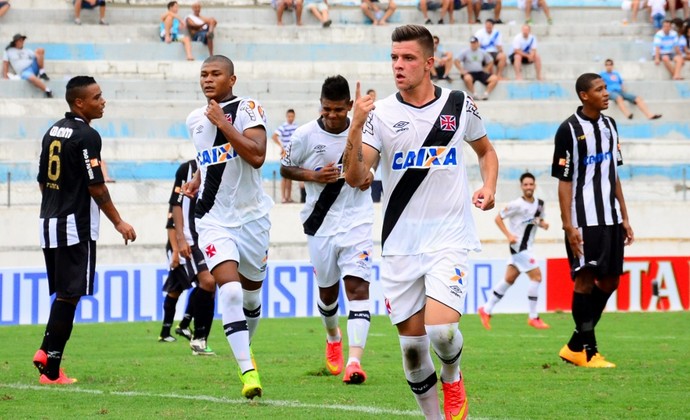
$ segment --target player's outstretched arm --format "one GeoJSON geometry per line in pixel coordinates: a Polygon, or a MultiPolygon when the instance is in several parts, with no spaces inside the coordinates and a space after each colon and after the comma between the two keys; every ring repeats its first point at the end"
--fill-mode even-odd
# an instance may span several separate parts
{"type": "Polygon", "coordinates": [[[477,208],[483,210],[489,210],[493,208],[495,204],[495,197],[499,165],[497,155],[492,145],[487,136],[483,137],[469,143],[477,155],[481,174],[483,181],[482,187],[473,193],[472,202],[477,208]]]}
{"type": "Polygon", "coordinates": [[[171,240],[171,245],[174,244],[173,251],[177,248],[177,252],[185,258],[191,258],[191,248],[187,242],[184,232],[184,219],[182,210],[182,206],[176,205],[172,205],[172,215],[174,226],[174,236],[171,240]]]}
{"type": "Polygon", "coordinates": [[[325,184],[336,182],[340,177],[340,172],[334,161],[319,170],[312,170],[303,168],[296,166],[291,166],[281,165],[280,173],[282,177],[293,180],[305,182],[312,182],[325,184]]]}
{"type": "Polygon", "coordinates": [[[370,95],[361,96],[361,86],[359,80],[356,84],[354,110],[343,159],[343,164],[346,182],[353,187],[361,187],[367,180],[370,168],[375,164],[378,157],[377,153],[370,146],[363,150],[362,139],[362,131],[370,112],[374,109],[374,102],[370,95]]]}
{"type": "Polygon", "coordinates": [[[110,197],[108,189],[104,182],[97,184],[89,185],[88,189],[91,196],[99,207],[100,209],[113,224],[115,228],[122,236],[125,241],[125,245],[127,245],[128,241],[136,241],[136,233],[133,227],[121,219],[120,215],[110,197]]]}
{"type": "Polygon", "coordinates": [[[495,222],[501,231],[506,237],[508,240],[510,244],[515,244],[517,241],[517,237],[510,232],[506,226],[500,213],[495,217],[495,222]]]}

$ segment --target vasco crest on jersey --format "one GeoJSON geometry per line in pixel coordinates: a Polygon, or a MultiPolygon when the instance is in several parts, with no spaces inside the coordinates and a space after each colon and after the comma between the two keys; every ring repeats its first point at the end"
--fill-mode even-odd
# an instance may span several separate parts
{"type": "Polygon", "coordinates": [[[442,131],[448,131],[455,132],[457,128],[457,121],[455,115],[439,115],[439,126],[442,131]]]}

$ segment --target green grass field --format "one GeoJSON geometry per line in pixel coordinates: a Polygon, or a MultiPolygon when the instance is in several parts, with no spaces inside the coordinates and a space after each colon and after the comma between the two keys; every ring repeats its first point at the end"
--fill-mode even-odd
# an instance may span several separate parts
{"type": "MultiPolygon", "coordinates": [[[[230,349],[216,321],[209,344],[219,354],[215,357],[192,356],[186,341],[158,344],[159,323],[76,324],[62,365],[70,375],[80,379],[76,385],[64,387],[38,386],[38,374],[30,361],[41,340],[44,326],[0,327],[0,419],[109,417],[113,418],[346,419],[422,418],[404,378],[396,332],[386,317],[373,317],[363,365],[369,377],[365,385],[345,386],[340,378],[325,374],[323,358],[325,336],[319,318],[262,320],[253,346],[266,394],[252,403],[240,398],[240,383],[230,349]]],[[[525,315],[494,315],[492,332],[483,330],[476,315],[464,316],[461,326],[465,339],[462,366],[469,398],[470,419],[676,419],[689,418],[690,374],[690,314],[685,313],[606,313],[597,331],[601,353],[619,366],[615,369],[599,370],[578,368],[561,362],[556,353],[568,339],[572,326],[571,314],[547,314],[543,317],[553,328],[540,331],[527,327],[525,315]]]]}

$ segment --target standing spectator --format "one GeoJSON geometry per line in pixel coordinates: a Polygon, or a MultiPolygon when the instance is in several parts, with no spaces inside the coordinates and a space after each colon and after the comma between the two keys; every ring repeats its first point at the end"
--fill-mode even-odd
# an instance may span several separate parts
{"type": "Polygon", "coordinates": [[[208,269],[204,256],[198,245],[199,240],[194,218],[197,197],[186,197],[182,190],[184,184],[191,181],[198,168],[197,161],[193,159],[180,165],[175,174],[175,180],[169,201],[172,223],[168,224],[169,237],[172,233],[170,248],[174,262],[175,252],[178,256],[178,268],[171,264],[173,279],[165,282],[164,290],[167,294],[164,304],[164,329],[167,321],[167,330],[161,331],[161,336],[170,335],[170,326],[174,317],[177,300],[182,291],[190,287],[193,282],[197,284],[188,299],[188,307],[189,317],[184,317],[179,326],[175,329],[175,333],[190,340],[190,346],[193,355],[211,355],[215,354],[207,345],[215,311],[215,281],[208,269]],[[194,319],[194,328],[193,332],[189,330],[190,317],[194,319]],[[182,272],[177,272],[179,267],[183,268],[182,272]]]}
{"type": "Polygon", "coordinates": [[[371,20],[373,25],[386,25],[389,19],[396,10],[397,6],[394,0],[388,0],[386,6],[379,0],[361,0],[361,4],[360,6],[363,14],[371,20]]]}
{"type": "Polygon", "coordinates": [[[500,81],[503,77],[503,73],[506,63],[506,56],[503,50],[502,35],[500,31],[496,29],[494,25],[496,22],[494,19],[488,18],[485,23],[484,28],[480,29],[475,33],[475,37],[479,40],[479,45],[482,50],[489,53],[492,56],[493,60],[489,73],[493,73],[494,67],[495,65],[495,73],[500,81]]]}
{"type": "Polygon", "coordinates": [[[432,80],[444,80],[451,83],[452,79],[449,76],[453,66],[453,56],[451,52],[446,50],[443,46],[440,45],[440,40],[438,36],[434,36],[434,64],[431,70],[431,76],[432,80]]]}
{"type": "Polygon", "coordinates": [[[513,51],[509,58],[514,68],[516,80],[522,80],[522,64],[534,64],[536,73],[536,79],[540,81],[542,80],[541,66],[541,58],[537,51],[537,40],[535,36],[531,34],[531,28],[528,24],[524,24],[521,29],[521,33],[516,35],[512,43],[513,51]]]}
{"type": "Polygon", "coordinates": [[[428,12],[429,10],[433,11],[440,10],[440,14],[438,24],[443,24],[446,13],[449,15],[449,23],[454,23],[453,12],[453,0],[420,0],[418,4],[418,9],[422,12],[424,20],[426,25],[432,24],[433,22],[429,17],[428,12]]]}
{"type": "Polygon", "coordinates": [[[608,108],[608,93],[605,82],[598,74],[585,73],[576,80],[576,92],[582,104],[577,111],[562,123],[556,133],[551,175],[558,179],[558,193],[562,224],[565,235],[565,244],[574,285],[572,304],[572,316],[576,327],[568,343],[561,348],[559,355],[562,359],[577,366],[592,368],[612,368],[616,365],[608,361],[598,352],[595,330],[611,294],[617,289],[623,269],[624,246],[634,243],[634,234],[630,224],[617,167],[623,163],[615,120],[600,113],[608,108]]]}
{"type": "Polygon", "coordinates": [[[654,114],[649,111],[645,102],[642,98],[624,90],[623,85],[623,79],[619,73],[613,69],[614,65],[613,61],[610,59],[605,60],[605,70],[599,74],[606,83],[610,98],[614,100],[624,115],[629,119],[633,119],[633,113],[628,110],[625,104],[625,100],[636,105],[648,119],[657,119],[663,116],[660,114],[654,114]]]}
{"type": "Polygon", "coordinates": [[[322,25],[323,28],[327,28],[331,26],[332,21],[329,17],[329,12],[327,0],[305,0],[305,5],[308,10],[317,18],[322,25]]]}
{"type": "Polygon", "coordinates": [[[108,23],[105,19],[106,5],[106,0],[74,0],[74,11],[75,17],[74,22],[77,26],[82,24],[80,17],[82,9],[91,10],[97,7],[99,8],[99,25],[108,25],[108,23]]]}
{"type": "Polygon", "coordinates": [[[683,56],[685,61],[690,61],[690,20],[683,25],[682,34],[679,38],[678,46],[680,51],[683,56]]]}
{"type": "Polygon", "coordinates": [[[662,26],[662,24],[666,17],[666,7],[667,5],[666,0],[647,0],[647,4],[650,9],[650,19],[655,29],[659,30],[662,26]]]}
{"type": "Polygon", "coordinates": [[[475,13],[477,22],[481,22],[479,18],[479,10],[493,10],[494,14],[493,20],[495,24],[503,24],[503,22],[500,18],[500,14],[502,9],[502,0],[482,0],[480,4],[475,13]]]}
{"type": "Polygon", "coordinates": [[[204,251],[206,262],[218,287],[218,299],[225,334],[239,368],[240,377],[243,384],[241,396],[251,399],[262,395],[263,390],[258,372],[253,360],[250,344],[258,326],[261,313],[261,296],[262,282],[266,275],[270,225],[269,214],[274,202],[263,190],[261,172],[266,153],[266,139],[265,116],[262,106],[253,99],[235,96],[232,91],[236,81],[233,62],[223,55],[215,55],[206,59],[200,68],[200,85],[209,105],[193,110],[187,118],[187,127],[197,151],[199,167],[192,180],[182,188],[187,196],[199,195],[195,210],[195,223],[199,236],[199,247],[204,251]]]}
{"type": "Polygon", "coordinates": [[[276,10],[277,18],[277,26],[283,26],[282,18],[285,11],[295,11],[296,25],[301,26],[302,22],[301,20],[303,8],[303,0],[272,0],[271,5],[276,10]]]}
{"type": "Polygon", "coordinates": [[[217,20],[212,17],[205,17],[201,15],[201,5],[198,1],[191,4],[192,13],[187,16],[185,20],[188,31],[192,41],[201,42],[208,46],[209,55],[214,55],[213,50],[215,31],[217,24],[217,20]]]}
{"type": "MultiPolygon", "coordinates": [[[[286,149],[294,132],[299,127],[295,123],[295,111],[289,108],[286,112],[286,121],[278,127],[272,135],[272,139],[280,148],[280,158],[283,159],[286,154],[286,149]]],[[[294,202],[292,198],[292,180],[282,176],[281,185],[281,189],[282,203],[290,203],[294,202]]]]}
{"type": "Polygon", "coordinates": [[[41,90],[48,99],[53,97],[52,90],[43,82],[50,80],[44,69],[44,64],[45,50],[42,48],[37,48],[35,52],[29,49],[24,49],[24,44],[27,37],[21,34],[15,34],[12,40],[5,49],[3,56],[2,78],[8,79],[10,67],[16,75],[23,79],[28,81],[37,88],[41,90]]]}
{"type": "Polygon", "coordinates": [[[167,12],[161,15],[160,32],[160,37],[162,41],[168,44],[172,42],[182,42],[188,62],[194,60],[191,50],[191,43],[190,38],[179,32],[180,30],[185,28],[185,22],[178,16],[179,6],[177,1],[170,1],[167,5],[167,12]]]}
{"type": "Polygon", "coordinates": [[[538,294],[539,286],[542,280],[541,271],[532,250],[537,228],[548,230],[549,225],[544,219],[545,212],[543,200],[535,198],[534,193],[536,186],[534,175],[527,172],[521,175],[520,182],[522,196],[510,202],[495,218],[495,222],[508,241],[511,255],[507,266],[504,280],[494,286],[492,293],[485,305],[479,308],[478,312],[481,322],[487,330],[491,330],[490,319],[494,307],[504,296],[507,291],[514,283],[521,273],[526,273],[530,281],[527,293],[529,309],[528,325],[537,329],[549,329],[548,325],[541,320],[537,312],[538,294]],[[509,226],[504,223],[507,218],[509,226]]]}
{"type": "Polygon", "coordinates": [[[680,52],[678,34],[671,29],[671,20],[664,20],[662,27],[655,35],[653,41],[653,53],[655,66],[662,63],[671,75],[673,80],[682,80],[681,74],[681,70],[684,63],[684,59],[680,52]]]}
{"type": "Polygon", "coordinates": [[[488,71],[492,63],[492,58],[489,53],[484,51],[479,48],[479,40],[474,35],[470,39],[470,48],[463,50],[455,61],[455,64],[459,71],[467,89],[471,96],[475,97],[474,83],[478,81],[487,87],[481,98],[483,100],[488,100],[490,93],[494,89],[498,82],[498,76],[490,74],[488,71]]]}
{"type": "Polygon", "coordinates": [[[683,19],[687,19],[690,18],[690,8],[687,0],[668,0],[668,11],[669,9],[671,19],[676,18],[676,9],[683,9],[683,19]]]}
{"type": "Polygon", "coordinates": [[[45,259],[50,294],[55,295],[41,346],[34,355],[33,362],[40,374],[39,383],[63,385],[78,382],[75,378],[68,377],[60,367],[64,350],[72,332],[76,308],[82,296],[92,296],[94,291],[96,252],[96,242],[98,238],[100,211],[104,213],[124,240],[125,245],[137,239],[134,228],[123,220],[111,199],[100,169],[102,139],[98,133],[90,126],[90,122],[103,116],[106,101],[97,82],[91,76],[78,76],[71,79],[66,85],[66,98],[70,111],[47,131],[42,141],[37,180],[42,194],[40,214],[40,241],[45,259]]]}
{"type": "Polygon", "coordinates": [[[517,0],[517,5],[518,9],[525,11],[525,23],[531,25],[533,22],[531,14],[533,10],[537,11],[541,9],[544,13],[547,19],[548,24],[552,24],[553,20],[550,14],[550,10],[546,1],[547,0],[517,0]]]}
{"type": "Polygon", "coordinates": [[[7,13],[11,6],[9,0],[5,1],[0,1],[0,17],[1,17],[7,13]]]}
{"type": "Polygon", "coordinates": [[[373,173],[369,174],[366,183],[356,189],[346,184],[341,169],[350,123],[348,114],[353,105],[347,80],[339,75],[325,79],[320,97],[321,116],[297,129],[291,139],[286,155],[281,162],[281,173],[284,177],[304,182],[307,189],[307,203],[300,214],[319,291],[317,304],[326,332],[326,366],[331,375],[339,375],[345,366],[343,381],[348,384],[361,384],[367,379],[361,364],[370,324],[369,286],[371,273],[372,255],[373,204],[369,187],[373,179],[373,173]],[[344,286],[349,308],[347,327],[349,350],[347,364],[343,361],[342,336],[338,323],[340,280],[344,286]]]}
{"type": "Polygon", "coordinates": [[[498,159],[474,102],[462,92],[434,86],[429,76],[433,57],[433,39],[431,33],[422,25],[404,25],[393,30],[391,58],[397,92],[374,104],[369,96],[361,96],[358,82],[353,117],[344,159],[346,181],[353,187],[365,185],[370,178],[370,169],[380,161],[384,187],[381,283],[392,323],[397,327],[405,377],[425,418],[440,419],[436,372],[430,351],[430,344],[441,363],[440,374],[444,399],[445,418],[465,419],[468,414],[467,397],[460,367],[464,338],[458,327],[465,304],[468,280],[468,253],[481,247],[472,216],[472,206],[484,211],[493,209],[498,169],[498,159]],[[463,152],[466,141],[477,156],[483,184],[473,193],[467,180],[463,152]],[[408,130],[395,132],[389,128],[396,124],[405,128],[409,121],[415,126],[408,130]]]}

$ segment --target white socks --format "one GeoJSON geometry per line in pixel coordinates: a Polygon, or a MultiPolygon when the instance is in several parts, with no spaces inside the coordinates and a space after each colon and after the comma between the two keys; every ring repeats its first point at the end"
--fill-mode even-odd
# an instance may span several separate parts
{"type": "Polygon", "coordinates": [[[247,322],[244,315],[242,306],[243,296],[242,288],[240,282],[232,281],[222,285],[219,289],[219,304],[221,312],[224,331],[227,339],[242,373],[254,369],[250,356],[249,349],[249,336],[247,322]]]}
{"type": "Polygon", "coordinates": [[[503,280],[493,288],[492,294],[489,299],[487,303],[483,306],[486,313],[491,314],[494,306],[502,299],[506,292],[512,285],[503,280]]]}
{"type": "Polygon", "coordinates": [[[261,312],[261,306],[262,290],[260,287],[259,289],[250,291],[243,288],[243,310],[248,324],[249,338],[250,342],[254,335],[259,323],[261,312]]]}
{"type": "Polygon", "coordinates": [[[440,376],[443,383],[452,383],[457,382],[460,378],[460,369],[459,369],[464,340],[462,334],[458,328],[458,323],[449,323],[451,324],[433,325],[426,325],[425,327],[433,348],[442,363],[440,376]]]}
{"type": "Polygon", "coordinates": [[[429,349],[430,341],[427,335],[418,337],[412,336],[399,336],[400,346],[401,346],[404,372],[409,385],[424,415],[428,419],[437,419],[441,418],[437,388],[437,379],[435,369],[431,357],[429,349]]]}
{"type": "Polygon", "coordinates": [[[350,309],[347,324],[348,343],[350,347],[358,347],[365,348],[367,337],[370,325],[370,300],[359,300],[357,301],[350,301],[349,304],[350,309]]]}
{"type": "Polygon", "coordinates": [[[538,291],[540,282],[530,280],[530,282],[527,293],[528,300],[529,306],[529,318],[532,319],[538,318],[537,305],[538,295],[538,291]]]}

